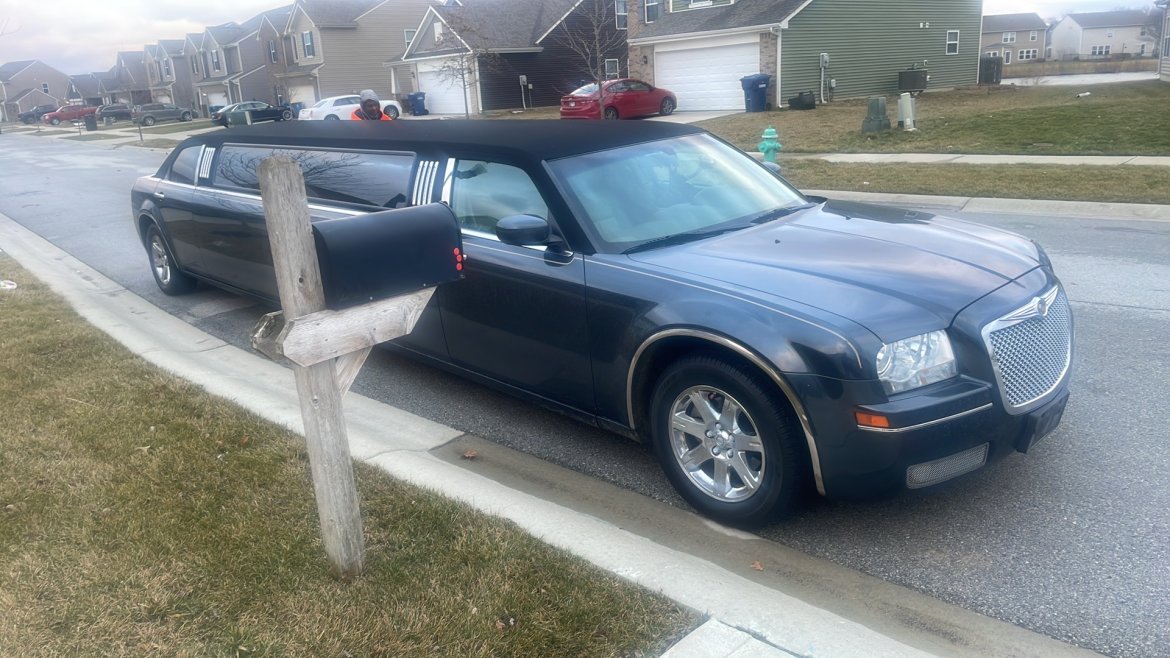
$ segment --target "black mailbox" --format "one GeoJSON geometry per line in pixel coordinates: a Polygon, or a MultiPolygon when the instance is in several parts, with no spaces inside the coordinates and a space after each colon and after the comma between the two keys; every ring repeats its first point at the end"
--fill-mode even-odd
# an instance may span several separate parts
{"type": "Polygon", "coordinates": [[[377,212],[359,216],[319,221],[312,224],[327,308],[338,310],[456,280],[463,278],[463,250],[459,224],[449,207],[440,202],[427,205],[377,212]]]}

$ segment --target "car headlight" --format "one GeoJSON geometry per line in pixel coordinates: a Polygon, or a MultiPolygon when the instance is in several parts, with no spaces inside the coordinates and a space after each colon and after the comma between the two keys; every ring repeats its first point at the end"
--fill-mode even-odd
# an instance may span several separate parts
{"type": "Polygon", "coordinates": [[[913,389],[956,376],[957,368],[949,339],[945,331],[940,330],[900,340],[883,346],[877,354],[876,361],[878,376],[886,392],[891,394],[913,389]]]}

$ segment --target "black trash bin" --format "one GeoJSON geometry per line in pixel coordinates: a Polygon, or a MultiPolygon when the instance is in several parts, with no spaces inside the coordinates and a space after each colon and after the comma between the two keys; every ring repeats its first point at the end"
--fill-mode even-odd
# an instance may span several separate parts
{"type": "Polygon", "coordinates": [[[764,112],[767,108],[768,91],[772,75],[758,73],[741,78],[741,83],[745,96],[745,112],[764,112]]]}
{"type": "Polygon", "coordinates": [[[425,106],[425,92],[414,92],[407,95],[407,99],[412,115],[417,116],[425,115],[429,113],[425,106]]]}
{"type": "Polygon", "coordinates": [[[84,124],[87,131],[94,131],[98,130],[96,114],[88,114],[83,117],[84,124]]]}

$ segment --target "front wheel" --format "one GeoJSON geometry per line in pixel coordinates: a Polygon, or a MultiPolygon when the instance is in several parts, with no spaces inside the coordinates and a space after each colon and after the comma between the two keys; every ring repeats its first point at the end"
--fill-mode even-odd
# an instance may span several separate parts
{"type": "Polygon", "coordinates": [[[149,116],[142,119],[142,124],[145,126],[153,126],[155,123],[155,119],[149,116]]]}
{"type": "Polygon", "coordinates": [[[660,115],[665,116],[672,114],[675,108],[675,103],[673,99],[669,98],[666,98],[662,100],[660,108],[660,115]]]}
{"type": "Polygon", "coordinates": [[[196,286],[196,280],[188,274],[182,272],[178,269],[172,254],[156,224],[151,224],[147,231],[147,247],[153,275],[160,290],[166,294],[172,296],[182,295],[193,291],[196,286]]]}
{"type": "Polygon", "coordinates": [[[54,119],[51,119],[50,124],[55,126],[60,124],[61,123],[60,119],[56,118],[52,118],[54,119]]]}
{"type": "Polygon", "coordinates": [[[285,121],[292,120],[293,116],[291,110],[285,110],[281,111],[280,120],[285,121]]]}
{"type": "Polygon", "coordinates": [[[324,120],[329,121],[336,121],[341,119],[337,116],[335,115],[328,115],[324,117],[324,120]]]}
{"type": "Polygon", "coordinates": [[[188,122],[192,120],[192,114],[189,112],[183,112],[180,117],[180,121],[184,122],[188,122]]]}
{"type": "Polygon", "coordinates": [[[771,385],[759,372],[712,355],[698,355],[677,361],[664,372],[655,388],[651,403],[651,430],[655,450],[666,475],[685,500],[699,512],[729,525],[755,527],[792,510],[802,489],[805,471],[797,444],[797,430],[789,413],[772,399],[771,385]]]}
{"type": "Polygon", "coordinates": [[[384,108],[383,112],[388,115],[392,119],[398,119],[400,115],[398,108],[393,105],[389,105],[384,108]]]}
{"type": "Polygon", "coordinates": [[[620,118],[617,109],[613,107],[607,107],[604,111],[604,119],[609,120],[617,120],[620,118]]]}

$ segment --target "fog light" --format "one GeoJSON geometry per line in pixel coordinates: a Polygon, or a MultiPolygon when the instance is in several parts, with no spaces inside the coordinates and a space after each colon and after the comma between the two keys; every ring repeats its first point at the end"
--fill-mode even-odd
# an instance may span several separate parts
{"type": "Polygon", "coordinates": [[[908,488],[913,489],[931,486],[978,469],[986,463],[990,443],[985,443],[979,446],[935,460],[911,466],[906,470],[906,484],[908,488]]]}

